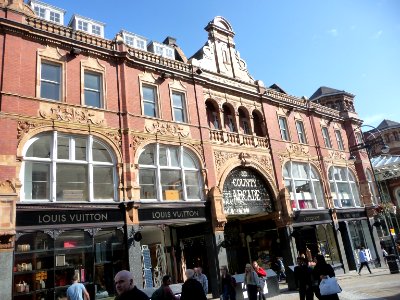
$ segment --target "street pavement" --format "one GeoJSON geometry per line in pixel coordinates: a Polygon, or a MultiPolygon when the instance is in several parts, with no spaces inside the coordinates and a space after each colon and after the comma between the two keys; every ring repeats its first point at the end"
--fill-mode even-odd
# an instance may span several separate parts
{"type": "MultiPolygon", "coordinates": [[[[391,274],[387,267],[383,267],[381,268],[375,268],[371,269],[372,273],[371,275],[366,268],[363,268],[361,277],[356,271],[351,271],[345,274],[340,274],[336,276],[343,291],[339,295],[340,300],[400,300],[400,273],[395,274],[391,274]]],[[[268,297],[268,299],[275,300],[290,300],[299,299],[298,291],[289,291],[285,283],[280,283],[280,294],[273,297],[268,297]]],[[[318,300],[315,296],[314,300],[318,300]]]]}

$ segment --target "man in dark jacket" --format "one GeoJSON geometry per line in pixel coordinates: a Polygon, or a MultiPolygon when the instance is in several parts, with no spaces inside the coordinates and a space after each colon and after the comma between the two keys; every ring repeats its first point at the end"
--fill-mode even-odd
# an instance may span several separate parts
{"type": "Polygon", "coordinates": [[[205,294],[202,286],[200,282],[195,279],[194,278],[194,270],[190,269],[186,269],[186,275],[187,279],[182,286],[182,291],[181,295],[180,300],[207,300],[207,298],[205,294]]]}
{"type": "Polygon", "coordinates": [[[149,300],[149,297],[143,292],[137,288],[134,284],[133,277],[131,273],[128,271],[124,270],[117,273],[114,279],[115,283],[115,285],[118,296],[115,297],[115,300],[149,300]]]}

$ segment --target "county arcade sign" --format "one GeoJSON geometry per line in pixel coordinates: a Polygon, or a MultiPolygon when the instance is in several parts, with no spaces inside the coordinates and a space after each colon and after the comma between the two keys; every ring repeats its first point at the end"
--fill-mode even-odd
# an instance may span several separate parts
{"type": "Polygon", "coordinates": [[[263,212],[272,211],[271,199],[266,184],[259,174],[250,169],[238,168],[232,171],[228,176],[225,182],[223,190],[224,213],[230,215],[256,214],[263,212]]]}

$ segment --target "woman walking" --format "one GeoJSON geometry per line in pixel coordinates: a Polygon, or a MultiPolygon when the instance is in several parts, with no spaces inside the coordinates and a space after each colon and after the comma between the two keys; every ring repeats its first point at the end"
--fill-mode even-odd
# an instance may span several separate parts
{"type": "Polygon", "coordinates": [[[254,270],[251,264],[246,264],[245,269],[244,283],[245,283],[247,291],[248,296],[248,300],[257,300],[257,294],[258,290],[260,287],[259,279],[257,274],[254,270]]]}
{"type": "Polygon", "coordinates": [[[326,279],[328,275],[330,277],[335,277],[335,273],[331,265],[327,264],[323,255],[318,254],[315,258],[316,260],[316,264],[312,272],[313,278],[318,281],[318,286],[315,286],[314,292],[317,298],[321,300],[339,300],[338,294],[326,295],[324,295],[324,296],[320,294],[319,285],[322,279],[326,279]]]}
{"type": "Polygon", "coordinates": [[[236,280],[229,274],[227,266],[221,266],[220,270],[221,274],[221,278],[220,287],[222,300],[236,300],[236,280]]]}

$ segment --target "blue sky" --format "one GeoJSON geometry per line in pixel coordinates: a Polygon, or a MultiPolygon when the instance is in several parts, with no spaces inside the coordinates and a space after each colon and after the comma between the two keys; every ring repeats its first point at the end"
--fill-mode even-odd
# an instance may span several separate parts
{"type": "Polygon", "coordinates": [[[111,40],[122,28],[161,43],[167,36],[174,36],[187,57],[192,56],[207,40],[207,33],[203,28],[216,16],[221,16],[228,20],[234,29],[236,46],[254,79],[262,80],[266,86],[276,83],[289,94],[300,97],[305,96],[309,97],[321,86],[326,86],[351,93],[355,95],[355,107],[365,124],[376,126],[384,119],[400,122],[400,1],[396,0],[213,0],[194,1],[186,0],[153,1],[123,0],[116,1],[94,0],[42,0],[45,2],[67,10],[65,25],[74,13],[106,23],[105,36],[111,40]]]}

